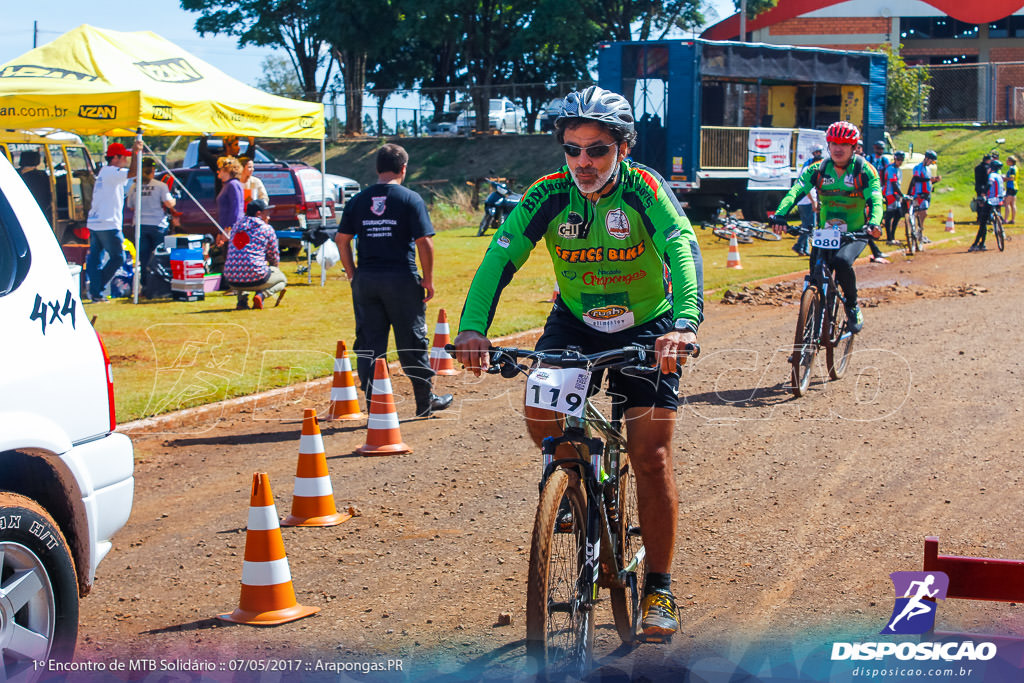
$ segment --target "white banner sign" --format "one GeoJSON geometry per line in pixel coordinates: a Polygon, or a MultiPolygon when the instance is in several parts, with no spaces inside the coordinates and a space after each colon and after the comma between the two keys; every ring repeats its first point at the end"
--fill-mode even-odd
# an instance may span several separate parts
{"type": "Polygon", "coordinates": [[[774,189],[787,190],[791,187],[790,152],[792,129],[758,128],[751,128],[748,140],[748,190],[765,190],[774,189]]]}
{"type": "Polygon", "coordinates": [[[827,150],[825,136],[824,132],[812,129],[798,129],[797,148],[797,160],[796,167],[798,171],[802,170],[806,161],[812,157],[812,151],[814,147],[820,145],[823,150],[823,158],[825,158],[827,150]]]}

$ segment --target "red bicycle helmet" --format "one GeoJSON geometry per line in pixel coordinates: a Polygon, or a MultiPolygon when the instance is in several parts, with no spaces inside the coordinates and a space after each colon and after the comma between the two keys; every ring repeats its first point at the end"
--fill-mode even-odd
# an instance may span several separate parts
{"type": "Polygon", "coordinates": [[[826,140],[830,143],[835,143],[856,145],[860,138],[859,132],[856,126],[846,121],[839,121],[830,125],[826,132],[826,140]]]}

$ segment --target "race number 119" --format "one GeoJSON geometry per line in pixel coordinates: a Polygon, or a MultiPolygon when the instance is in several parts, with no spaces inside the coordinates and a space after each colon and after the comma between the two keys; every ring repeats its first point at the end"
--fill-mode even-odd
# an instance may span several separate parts
{"type": "Polygon", "coordinates": [[[541,368],[534,371],[527,380],[526,405],[567,414],[576,417],[582,417],[586,394],[590,380],[590,372],[582,369],[541,368]]]}

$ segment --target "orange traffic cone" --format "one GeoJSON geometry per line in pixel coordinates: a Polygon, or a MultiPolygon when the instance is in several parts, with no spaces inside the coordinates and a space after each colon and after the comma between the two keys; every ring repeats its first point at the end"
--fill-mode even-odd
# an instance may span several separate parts
{"type": "Polygon", "coordinates": [[[292,513],[280,523],[284,526],[307,526],[324,527],[337,525],[350,519],[352,515],[338,512],[335,506],[333,491],[328,471],[324,447],[315,409],[305,409],[299,448],[299,457],[296,471],[292,513]]]}
{"type": "Polygon", "coordinates": [[[455,369],[454,360],[450,354],[445,350],[445,346],[450,343],[450,333],[448,321],[445,309],[440,309],[432,346],[430,353],[430,365],[436,374],[444,376],[455,375],[460,371],[455,369]]]}
{"type": "Polygon", "coordinates": [[[367,427],[367,442],[355,452],[364,455],[385,455],[411,453],[412,449],[402,442],[399,427],[399,421],[393,398],[392,388],[385,359],[379,357],[375,363],[375,373],[372,387],[371,402],[367,427]]]}
{"type": "Polygon", "coordinates": [[[727,261],[727,268],[738,269],[742,269],[738,247],[738,243],[735,234],[730,237],[727,261]]]}
{"type": "Polygon", "coordinates": [[[351,366],[348,356],[345,341],[337,341],[336,355],[331,393],[331,399],[328,419],[333,420],[337,419],[350,420],[362,419],[365,415],[361,412],[352,374],[351,366]]]}
{"type": "Polygon", "coordinates": [[[951,208],[948,213],[947,218],[945,224],[945,232],[950,233],[955,233],[954,222],[954,218],[953,211],[951,208]]]}
{"type": "Polygon", "coordinates": [[[238,608],[231,613],[217,615],[222,620],[237,623],[255,625],[275,625],[290,622],[318,612],[320,608],[299,605],[296,600],[272,494],[267,473],[256,472],[253,476],[241,585],[241,593],[238,608]]]}

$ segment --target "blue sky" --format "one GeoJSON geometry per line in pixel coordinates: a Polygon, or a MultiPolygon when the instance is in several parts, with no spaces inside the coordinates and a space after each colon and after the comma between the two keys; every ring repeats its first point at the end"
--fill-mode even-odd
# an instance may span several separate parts
{"type": "MultiPolygon", "coordinates": [[[[252,85],[258,77],[262,60],[274,51],[268,48],[247,47],[243,50],[237,49],[235,37],[215,36],[200,37],[192,28],[198,15],[182,10],[178,0],[147,0],[132,2],[121,0],[37,0],[5,0],[3,11],[3,22],[0,26],[0,65],[32,49],[33,21],[38,21],[39,31],[38,41],[41,45],[82,24],[86,23],[102,28],[125,31],[150,30],[173,42],[237,79],[252,85]]],[[[733,12],[731,0],[710,0],[721,19],[733,12]]]]}

